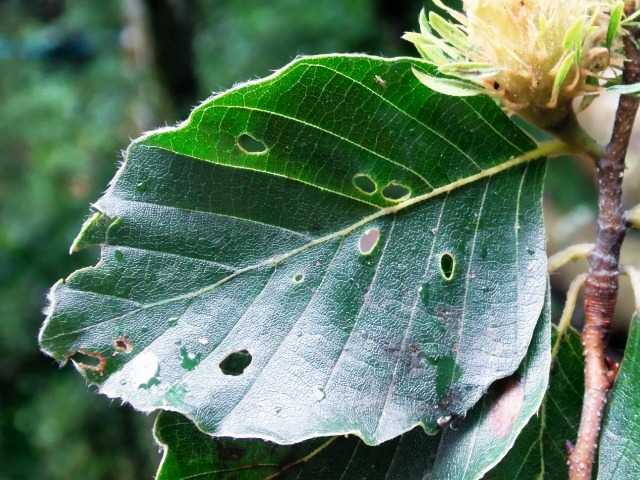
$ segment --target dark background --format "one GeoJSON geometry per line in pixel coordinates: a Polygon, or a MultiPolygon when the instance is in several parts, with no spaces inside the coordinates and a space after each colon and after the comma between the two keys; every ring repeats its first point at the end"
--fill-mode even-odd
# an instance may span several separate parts
{"type": "MultiPolygon", "coordinates": [[[[411,45],[399,39],[404,31],[417,30],[417,16],[424,3],[416,0],[120,0],[106,1],[53,0],[0,0],[0,479],[152,479],[160,457],[150,433],[153,418],[96,394],[70,366],[60,369],[37,349],[37,335],[48,290],[53,283],[80,267],[96,264],[98,251],[84,251],[69,257],[67,250],[89,212],[89,206],[107,186],[130,139],[147,130],[186,118],[191,108],[214,92],[231,87],[234,83],[270,74],[298,55],[337,52],[363,52],[386,56],[415,55],[411,45]]],[[[547,217],[552,252],[567,244],[592,238],[595,200],[591,166],[574,162],[553,162],[548,176],[547,217]]],[[[562,304],[564,290],[574,271],[552,276],[557,306],[562,304]]],[[[629,202],[638,203],[640,194],[636,181],[629,202]]],[[[638,237],[631,239],[636,262],[638,237]]],[[[620,339],[613,350],[620,352],[620,339]]]]}

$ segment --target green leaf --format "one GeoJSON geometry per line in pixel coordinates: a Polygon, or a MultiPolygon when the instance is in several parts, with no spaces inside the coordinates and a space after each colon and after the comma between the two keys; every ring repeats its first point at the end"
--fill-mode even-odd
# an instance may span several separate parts
{"type": "Polygon", "coordinates": [[[450,23],[432,10],[429,14],[429,22],[431,26],[441,37],[446,42],[461,52],[470,53],[474,51],[474,46],[465,33],[455,25],[450,23]]]}
{"type": "MultiPolygon", "coordinates": [[[[527,355],[519,368],[514,375],[498,381],[491,386],[487,395],[463,418],[456,420],[452,427],[444,430],[434,463],[430,470],[428,479],[476,479],[482,477],[504,457],[514,444],[521,431],[538,410],[547,389],[551,359],[550,350],[550,318],[548,302],[542,313],[527,355]]],[[[500,478],[516,478],[507,475],[500,478]]]]}
{"type": "Polygon", "coordinates": [[[406,40],[414,44],[414,45],[422,57],[430,63],[437,65],[440,65],[451,61],[449,57],[443,53],[443,51],[436,45],[435,45],[422,35],[414,32],[407,32],[402,37],[402,39],[406,40]]]}
{"type": "Polygon", "coordinates": [[[549,103],[551,107],[555,106],[560,92],[567,75],[573,66],[576,58],[577,53],[575,51],[565,56],[564,60],[560,64],[555,77],[551,95],[551,100],[549,103]]]}
{"type": "Polygon", "coordinates": [[[598,480],[640,478],[640,410],[637,405],[640,397],[640,314],[636,313],[633,317],[623,360],[618,373],[605,414],[600,440],[598,470],[598,480]]]}
{"type": "Polygon", "coordinates": [[[510,478],[521,480],[526,479],[568,479],[567,456],[565,446],[566,441],[575,441],[579,427],[584,389],[583,372],[584,368],[583,349],[579,333],[571,328],[558,340],[557,331],[554,326],[552,334],[553,343],[560,341],[558,352],[553,361],[548,390],[539,413],[530,420],[505,458],[483,478],[500,480],[510,478]]]}
{"type": "Polygon", "coordinates": [[[469,81],[438,77],[425,73],[422,71],[414,68],[413,72],[416,77],[422,84],[435,91],[444,95],[460,97],[475,96],[487,92],[482,87],[469,81]]]}
{"type": "Polygon", "coordinates": [[[526,422],[537,410],[546,390],[550,359],[549,310],[545,306],[528,353],[515,376],[498,382],[491,387],[490,392],[463,418],[453,420],[439,435],[427,436],[420,427],[375,447],[369,447],[355,436],[311,439],[299,444],[283,446],[256,439],[242,439],[214,438],[204,434],[189,420],[176,413],[164,412],[157,416],[154,432],[157,440],[164,450],[163,459],[157,476],[159,480],[195,478],[224,479],[267,479],[276,474],[282,479],[292,478],[321,480],[362,478],[373,479],[399,480],[423,478],[427,475],[432,479],[446,478],[469,479],[478,478],[504,455],[526,422]],[[459,457],[470,459],[463,468],[458,461],[459,457]]]}
{"type": "MultiPolygon", "coordinates": [[[[40,335],[41,348],[61,362],[89,355],[78,368],[108,396],[122,398],[141,410],[168,409],[184,413],[206,431],[220,436],[257,437],[288,444],[331,434],[356,433],[368,443],[381,443],[421,424],[436,432],[439,419],[466,413],[496,380],[512,375],[524,358],[543,305],[547,276],[541,197],[546,154],[559,145],[535,146],[488,97],[461,99],[441,96],[420,85],[411,68],[433,69],[418,60],[332,55],[299,59],[267,79],[241,85],[200,105],[183,125],[149,134],[130,145],[123,165],[96,209],[112,220],[101,239],[101,263],[76,272],[52,288],[50,313],[40,335]]],[[[75,244],[97,243],[96,228],[83,230],[75,244]]]]}
{"type": "Polygon", "coordinates": [[[610,93],[625,94],[636,94],[640,93],[640,83],[636,83],[632,84],[627,84],[613,85],[606,88],[606,91],[610,93]]]}
{"type": "Polygon", "coordinates": [[[611,49],[613,42],[615,38],[618,34],[618,30],[621,24],[621,21],[624,14],[624,2],[616,2],[613,9],[611,11],[609,17],[609,21],[606,38],[606,48],[611,49]]]}
{"type": "Polygon", "coordinates": [[[366,478],[370,480],[421,478],[424,471],[428,470],[437,449],[438,436],[427,436],[422,429],[418,428],[375,447],[367,446],[355,436],[342,436],[317,438],[293,445],[281,445],[257,439],[244,439],[214,438],[204,434],[188,419],[174,412],[161,412],[156,419],[154,435],[164,450],[162,462],[156,478],[160,480],[204,479],[227,480],[266,480],[272,478],[305,480],[333,480],[366,478]]]}
{"type": "Polygon", "coordinates": [[[583,35],[583,31],[586,17],[582,16],[575,20],[574,22],[565,34],[563,41],[563,46],[565,51],[569,51],[573,50],[576,54],[575,59],[578,64],[580,60],[580,54],[582,49],[583,35]]]}

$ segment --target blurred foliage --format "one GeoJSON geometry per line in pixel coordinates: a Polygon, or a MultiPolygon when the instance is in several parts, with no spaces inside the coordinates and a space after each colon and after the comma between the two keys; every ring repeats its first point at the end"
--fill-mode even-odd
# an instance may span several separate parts
{"type": "MultiPolygon", "coordinates": [[[[149,36],[143,0],[124,0],[109,2],[83,2],[79,0],[0,0],[0,232],[0,480],[22,478],[71,479],[125,479],[152,478],[160,459],[151,436],[151,419],[96,394],[69,365],[61,370],[38,352],[37,336],[47,291],[54,282],[82,266],[96,264],[98,252],[94,250],[68,256],[68,249],[89,211],[88,205],[98,197],[115,171],[123,148],[144,130],[186,117],[187,111],[173,110],[153,65],[153,39],[149,36]]],[[[299,54],[338,52],[366,52],[386,55],[413,54],[411,46],[398,39],[404,30],[413,29],[422,3],[361,0],[270,0],[185,1],[193,9],[195,24],[193,44],[199,89],[195,97],[201,99],[236,82],[269,74],[299,54]]]]}

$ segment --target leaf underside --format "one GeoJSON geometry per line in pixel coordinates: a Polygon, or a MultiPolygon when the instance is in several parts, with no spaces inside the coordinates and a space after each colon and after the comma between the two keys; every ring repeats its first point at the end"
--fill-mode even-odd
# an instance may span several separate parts
{"type": "Polygon", "coordinates": [[[226,479],[259,480],[271,478],[304,480],[308,479],[337,480],[341,479],[398,480],[426,478],[435,479],[475,479],[480,477],[504,456],[522,428],[537,410],[546,390],[550,360],[550,318],[548,307],[544,307],[529,350],[521,366],[513,376],[499,381],[491,387],[488,394],[462,418],[453,419],[437,435],[427,436],[420,427],[372,448],[354,436],[316,438],[297,444],[284,446],[256,439],[213,438],[203,433],[191,422],[180,414],[169,412],[161,412],[155,421],[154,434],[164,451],[163,459],[157,475],[158,480],[175,480],[193,478],[222,480],[226,479]]]}
{"type": "Polygon", "coordinates": [[[265,439],[287,444],[319,436],[354,433],[370,445],[387,441],[421,424],[432,434],[446,417],[465,414],[496,380],[512,375],[524,358],[543,306],[546,283],[546,260],[541,205],[545,161],[521,156],[536,146],[487,98],[458,99],[437,94],[419,84],[410,67],[432,68],[418,60],[334,55],[299,59],[267,79],[245,84],[205,101],[180,127],[153,132],[130,145],[123,165],[73,246],[102,245],[100,264],[78,271],[52,288],[50,312],[40,336],[42,349],[60,361],[70,360],[109,397],[121,397],[140,410],[169,409],[188,415],[205,431],[214,435],[265,439]]]}

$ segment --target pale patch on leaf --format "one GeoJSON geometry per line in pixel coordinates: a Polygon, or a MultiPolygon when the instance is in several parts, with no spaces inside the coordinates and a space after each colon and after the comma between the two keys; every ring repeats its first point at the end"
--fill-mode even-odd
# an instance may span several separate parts
{"type": "Polygon", "coordinates": [[[488,422],[492,430],[500,437],[506,437],[514,426],[518,417],[523,404],[525,391],[524,387],[521,383],[518,375],[514,375],[498,382],[499,392],[490,410],[489,415],[488,422]]]}
{"type": "Polygon", "coordinates": [[[638,94],[640,91],[640,83],[633,83],[635,84],[621,85],[614,85],[606,88],[606,91],[610,93],[623,94],[638,94]]]}
{"type": "Polygon", "coordinates": [[[473,96],[485,93],[484,89],[476,85],[459,80],[434,77],[418,70],[412,67],[413,72],[421,83],[439,93],[451,96],[473,96]]]}

